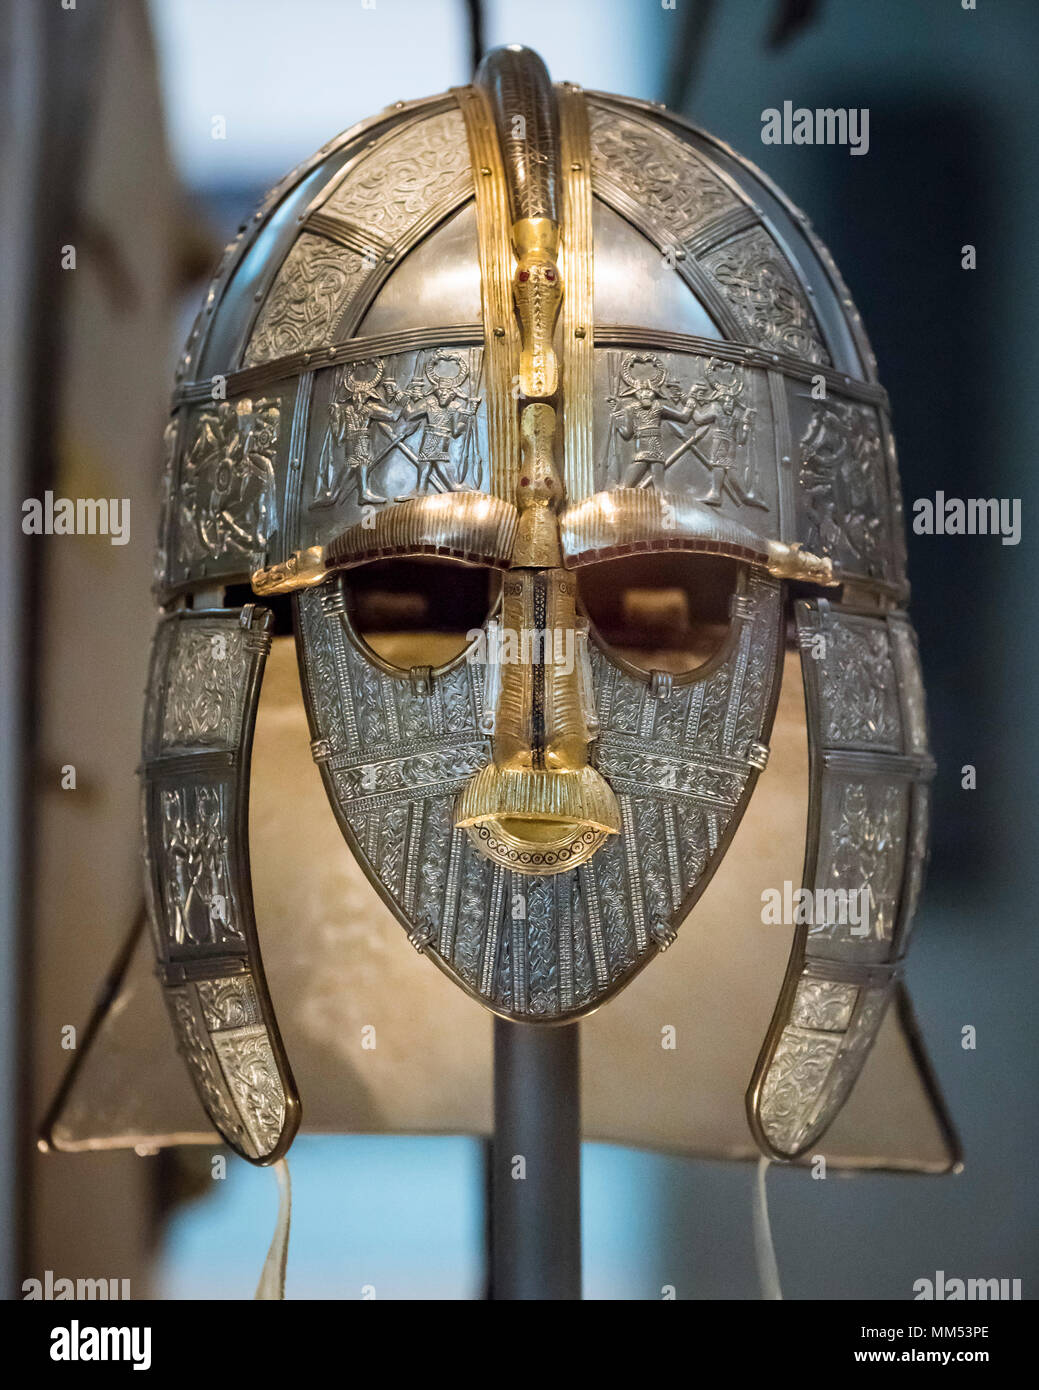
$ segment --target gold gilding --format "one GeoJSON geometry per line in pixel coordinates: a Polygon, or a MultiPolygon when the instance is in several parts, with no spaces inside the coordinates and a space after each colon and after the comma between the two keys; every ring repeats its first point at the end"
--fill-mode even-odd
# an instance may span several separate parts
{"type": "Polygon", "coordinates": [[[621,831],[620,809],[609,783],[588,763],[593,731],[582,695],[580,661],[585,658],[577,639],[576,580],[562,568],[558,513],[563,490],[554,458],[556,412],[548,405],[534,402],[526,405],[521,416],[522,464],[517,494],[518,526],[512,566],[503,584],[501,618],[490,660],[501,664],[493,721],[492,763],[470,778],[456,805],[455,824],[468,829],[476,846],[487,856],[517,872],[552,874],[569,869],[591,857],[609,835],[621,831]]]}
{"type": "Polygon", "coordinates": [[[558,364],[553,344],[555,327],[563,297],[560,269],[557,262],[559,231],[557,224],[545,218],[519,220],[513,225],[512,236],[517,262],[513,278],[513,295],[521,333],[519,384],[521,394],[530,399],[543,399],[553,396],[558,389],[558,364]]]}
{"type": "Polygon", "coordinates": [[[476,86],[453,90],[465,122],[473,170],[484,329],[484,370],[491,491],[501,499],[513,499],[519,461],[516,412],[513,387],[520,341],[511,291],[514,259],[511,243],[508,185],[493,116],[486,98],[476,86]]]}
{"type": "Polygon", "coordinates": [[[591,179],[591,147],[585,94],[571,83],[556,88],[560,119],[563,233],[560,260],[565,289],[561,320],[561,366],[565,388],[562,405],[566,492],[571,501],[581,500],[595,492],[593,451],[594,255],[591,179]]]}
{"type": "Polygon", "coordinates": [[[562,502],[563,488],[554,460],[554,441],[556,429],[556,414],[552,407],[537,402],[525,406],[520,423],[521,449],[521,468],[517,496],[518,522],[516,544],[512,559],[513,567],[550,567],[562,564],[557,509],[562,502]]]}
{"type": "Polygon", "coordinates": [[[775,577],[833,587],[841,582],[834,575],[832,561],[803,549],[800,545],[762,538],[741,523],[720,513],[717,509],[682,494],[670,494],[647,488],[619,488],[590,496],[565,509],[560,520],[563,563],[569,569],[627,555],[674,550],[721,556],[760,567],[775,577]]]}
{"type": "Polygon", "coordinates": [[[516,506],[497,497],[474,493],[431,494],[403,500],[347,528],[328,544],[296,552],[284,562],[251,574],[252,589],[259,595],[287,593],[318,585],[335,572],[380,559],[436,557],[503,568],[511,562],[517,528],[516,506]]]}
{"type": "Polygon", "coordinates": [[[576,580],[561,569],[512,570],[503,582],[500,652],[501,688],[494,720],[493,757],[499,767],[517,769],[541,768],[550,771],[572,771],[587,764],[590,735],[581,700],[576,635],[576,580]]]}
{"type": "Polygon", "coordinates": [[[295,553],[285,561],[267,568],[254,571],[251,576],[251,587],[259,597],[292,592],[318,585],[328,577],[325,561],[324,546],[315,546],[295,553]]]}
{"type": "Polygon", "coordinates": [[[519,873],[549,875],[574,868],[590,859],[610,835],[620,831],[620,814],[614,795],[602,776],[589,766],[567,772],[503,770],[492,762],[478,772],[461,792],[455,812],[455,825],[467,829],[474,844],[489,858],[519,873]]]}
{"type": "MultiPolygon", "coordinates": [[[[486,101],[477,91],[459,95],[476,170],[476,204],[482,275],[493,489],[501,497],[515,498],[518,522],[510,569],[504,581],[501,613],[488,659],[489,725],[492,735],[492,763],[472,776],[456,802],[455,825],[465,828],[481,853],[516,872],[553,874],[586,861],[621,824],[618,802],[607,782],[590,764],[589,751],[596,726],[579,663],[588,659],[578,636],[575,580],[563,569],[559,522],[565,487],[555,461],[556,411],[546,402],[561,390],[553,340],[564,292],[559,265],[561,227],[551,216],[508,218],[506,189],[518,207],[525,150],[501,149],[486,101]],[[502,384],[510,363],[523,405],[517,418],[514,393],[510,388],[511,422],[496,422],[494,406],[504,409],[502,384]],[[511,298],[510,333],[500,321],[503,295],[511,298]],[[519,459],[510,453],[518,433],[519,459]]],[[[559,167],[545,171],[547,188],[559,183],[559,167]]],[[[554,160],[559,156],[547,146],[539,157],[554,160]]],[[[582,377],[577,389],[588,390],[591,384],[582,377]]]]}
{"type": "Polygon", "coordinates": [[[769,574],[779,578],[813,583],[828,587],[838,586],[841,581],[835,576],[832,559],[827,556],[818,556],[804,548],[797,542],[787,544],[769,539],[767,543],[769,556],[768,565],[769,574]]]}
{"type": "Polygon", "coordinates": [[[516,508],[510,501],[477,492],[450,492],[411,497],[369,515],[346,530],[326,546],[329,568],[346,568],[373,560],[397,557],[439,556],[500,567],[507,565],[513,552],[517,520],[516,508]]]}

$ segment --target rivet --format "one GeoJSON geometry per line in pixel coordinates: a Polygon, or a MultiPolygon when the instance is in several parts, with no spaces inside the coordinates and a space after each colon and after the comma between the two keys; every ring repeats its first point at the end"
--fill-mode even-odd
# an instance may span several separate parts
{"type": "Polygon", "coordinates": [[[586,329],[583,327],[579,327],[575,329],[575,337],[579,339],[584,339],[586,336],[586,329]]]}

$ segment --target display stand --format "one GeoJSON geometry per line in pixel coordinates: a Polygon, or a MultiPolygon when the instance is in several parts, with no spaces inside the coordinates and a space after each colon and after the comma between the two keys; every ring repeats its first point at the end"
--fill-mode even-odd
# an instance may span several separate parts
{"type": "Polygon", "coordinates": [[[490,1213],[490,1297],[494,1300],[580,1300],[581,1294],[580,1161],[581,1126],[579,1024],[546,1027],[494,1019],[494,1137],[491,1147],[490,1213]]]}

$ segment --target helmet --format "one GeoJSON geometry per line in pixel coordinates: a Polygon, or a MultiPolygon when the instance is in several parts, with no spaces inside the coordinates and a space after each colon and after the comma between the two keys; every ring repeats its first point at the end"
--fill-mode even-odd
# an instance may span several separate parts
{"type": "Polygon", "coordinates": [[[143,802],[150,909],[161,983],[180,1049],[213,1124],[242,1156],[265,1164],[285,1153],[299,1122],[299,1102],[265,982],[252,909],[248,845],[249,758],[259,691],[273,632],[294,629],[315,761],[345,840],[418,949],[495,1014],[541,1026],[573,1020],[600,1006],[670,945],[725,854],[765,765],[787,649],[798,648],[804,676],[811,778],[805,884],[776,891],[798,929],[784,986],[747,1095],[751,1127],[765,1153],[791,1159],[822,1135],[852,1088],[895,990],[924,866],[930,763],[916,641],[907,617],[902,515],[888,405],[862,325],[832,262],[804,219],[759,172],[718,142],[656,106],[552,83],[536,54],[509,47],[488,55],[470,88],[393,108],[327,146],[278,186],[226,251],[180,361],[170,423],[156,586],[161,607],[144,720],[143,802]]]}

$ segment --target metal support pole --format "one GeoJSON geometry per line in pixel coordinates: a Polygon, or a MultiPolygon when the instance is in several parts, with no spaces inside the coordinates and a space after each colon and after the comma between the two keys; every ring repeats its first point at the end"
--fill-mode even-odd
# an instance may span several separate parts
{"type": "Polygon", "coordinates": [[[578,1024],[546,1027],[494,1019],[494,1094],[495,1130],[491,1148],[490,1239],[490,1297],[495,1300],[578,1300],[581,1296],[580,1175],[580,1065],[578,1024]]]}

